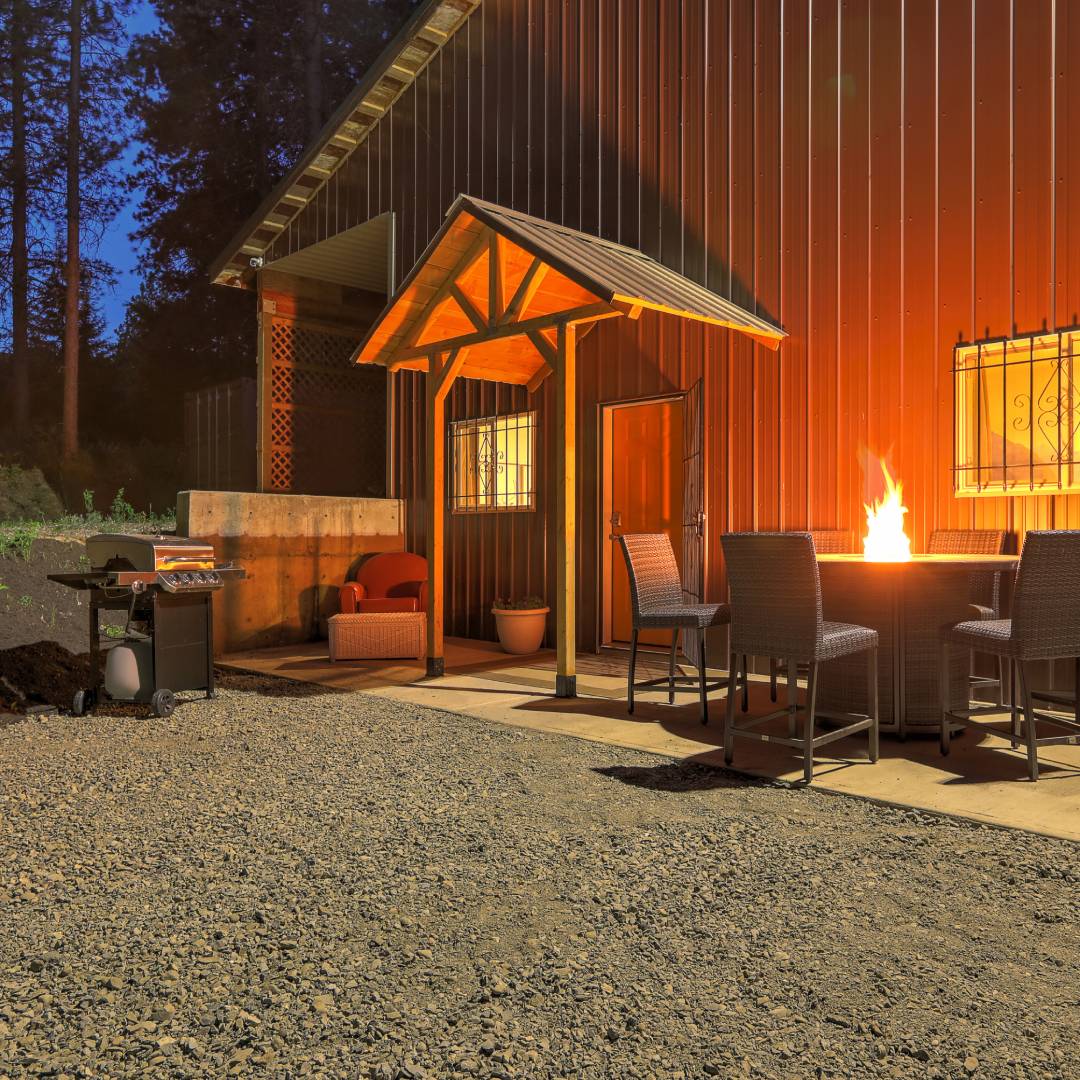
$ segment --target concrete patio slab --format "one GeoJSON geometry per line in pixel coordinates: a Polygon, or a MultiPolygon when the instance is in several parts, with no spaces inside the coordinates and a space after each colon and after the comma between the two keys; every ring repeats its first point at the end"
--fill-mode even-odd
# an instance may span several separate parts
{"type": "MultiPolygon", "coordinates": [[[[528,658],[508,656],[492,643],[447,639],[447,675],[428,681],[420,661],[359,661],[330,663],[325,642],[232,655],[219,662],[223,667],[297,679],[344,691],[361,691],[510,725],[640,750],[672,758],[722,766],[721,734],[724,699],[719,693],[711,698],[711,724],[702,727],[696,702],[683,695],[681,704],[667,706],[665,694],[640,694],[633,717],[625,711],[625,657],[617,652],[579,658],[578,699],[558,699],[553,696],[554,655],[547,651],[528,658]]],[[[875,767],[866,760],[866,741],[857,737],[832,744],[818,760],[813,785],[820,789],[1080,841],[1080,747],[1044,747],[1038,784],[1027,781],[1024,751],[1013,751],[1006,740],[971,730],[954,740],[951,756],[942,758],[935,739],[912,738],[905,742],[882,736],[880,761],[875,767]]],[[[788,783],[801,782],[801,759],[786,747],[739,740],[733,768],[749,776],[788,783]]],[[[767,686],[759,682],[751,687],[751,712],[769,709],[767,686]]],[[[643,667],[661,670],[662,658],[646,656],[643,667]]]]}

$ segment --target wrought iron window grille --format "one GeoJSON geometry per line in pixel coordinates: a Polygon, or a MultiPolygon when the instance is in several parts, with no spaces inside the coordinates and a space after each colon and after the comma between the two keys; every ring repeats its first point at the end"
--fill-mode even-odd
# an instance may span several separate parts
{"type": "Polygon", "coordinates": [[[536,411],[529,411],[512,414],[454,421],[448,427],[448,458],[451,474],[448,490],[448,507],[454,513],[471,513],[493,511],[526,511],[535,509],[535,447],[536,411]]]}
{"type": "Polygon", "coordinates": [[[992,495],[1080,491],[1080,327],[1010,338],[958,344],[954,347],[953,380],[954,404],[953,490],[957,496],[992,495]]]}

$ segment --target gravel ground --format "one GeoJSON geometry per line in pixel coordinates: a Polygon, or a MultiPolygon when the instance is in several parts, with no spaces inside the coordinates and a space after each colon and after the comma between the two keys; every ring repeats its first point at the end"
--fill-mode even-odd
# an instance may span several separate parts
{"type": "Polygon", "coordinates": [[[746,783],[719,771],[350,694],[232,676],[217,701],[185,704],[168,722],[129,716],[32,720],[0,730],[0,1076],[653,1077],[1077,1077],[1080,849],[1072,845],[799,790],[746,783]]]}

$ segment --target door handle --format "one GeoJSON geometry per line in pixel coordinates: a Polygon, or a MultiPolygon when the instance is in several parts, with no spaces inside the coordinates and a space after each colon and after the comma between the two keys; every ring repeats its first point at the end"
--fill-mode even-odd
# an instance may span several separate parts
{"type": "Polygon", "coordinates": [[[610,518],[610,523],[612,531],[609,535],[609,539],[613,540],[619,537],[619,532],[618,531],[621,527],[621,511],[613,511],[610,518]]]}

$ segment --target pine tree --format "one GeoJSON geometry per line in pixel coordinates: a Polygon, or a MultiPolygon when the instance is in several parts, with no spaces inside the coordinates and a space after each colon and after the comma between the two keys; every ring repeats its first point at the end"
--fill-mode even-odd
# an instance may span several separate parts
{"type": "MultiPolygon", "coordinates": [[[[45,359],[40,343],[51,338],[42,328],[72,305],[71,326],[79,327],[79,300],[111,278],[106,268],[87,277],[88,293],[78,273],[85,250],[92,256],[103,230],[116,213],[124,193],[114,169],[123,144],[126,122],[121,82],[126,51],[124,22],[131,10],[131,0],[0,0],[0,80],[7,109],[0,108],[0,138],[11,147],[0,160],[0,318],[12,341],[12,427],[19,433],[15,446],[22,446],[31,421],[55,427],[63,413],[70,422],[72,405],[77,404],[77,378],[70,378],[66,396],[46,378],[38,378],[37,366],[52,367],[66,346],[57,340],[57,356],[45,359]],[[72,284],[68,293],[54,291],[58,249],[72,257],[66,273],[72,284]],[[72,16],[77,10],[81,57],[74,67],[71,62],[72,16]]],[[[86,353],[74,331],[65,348],[92,366],[98,355],[86,353]]]]}
{"type": "Polygon", "coordinates": [[[345,96],[407,15],[413,0],[359,3],[354,0],[284,0],[272,6],[257,0],[154,0],[161,29],[136,41],[131,62],[140,80],[131,98],[143,146],[131,184],[140,197],[136,238],[143,246],[140,291],[130,304],[117,346],[129,383],[142,385],[148,405],[139,418],[160,437],[180,439],[180,417],[174,401],[153,392],[166,368],[172,385],[193,388],[253,371],[256,327],[253,296],[209,284],[208,267],[239,227],[295,161],[311,135],[345,96]]]}
{"type": "Polygon", "coordinates": [[[69,67],[67,113],[66,202],[65,330],[63,344],[64,371],[63,406],[63,449],[66,457],[73,457],[78,449],[79,302],[80,296],[80,146],[82,51],[82,0],[70,0],[68,40],[69,44],[69,67]]]}
{"type": "Polygon", "coordinates": [[[48,224],[55,209],[50,96],[55,70],[55,11],[51,4],[29,0],[4,0],[0,5],[0,80],[2,84],[0,120],[4,152],[0,160],[0,271],[3,287],[0,291],[0,315],[11,342],[11,426],[17,437],[24,437],[31,421],[31,314],[30,299],[43,252],[51,247],[48,224]]]}

